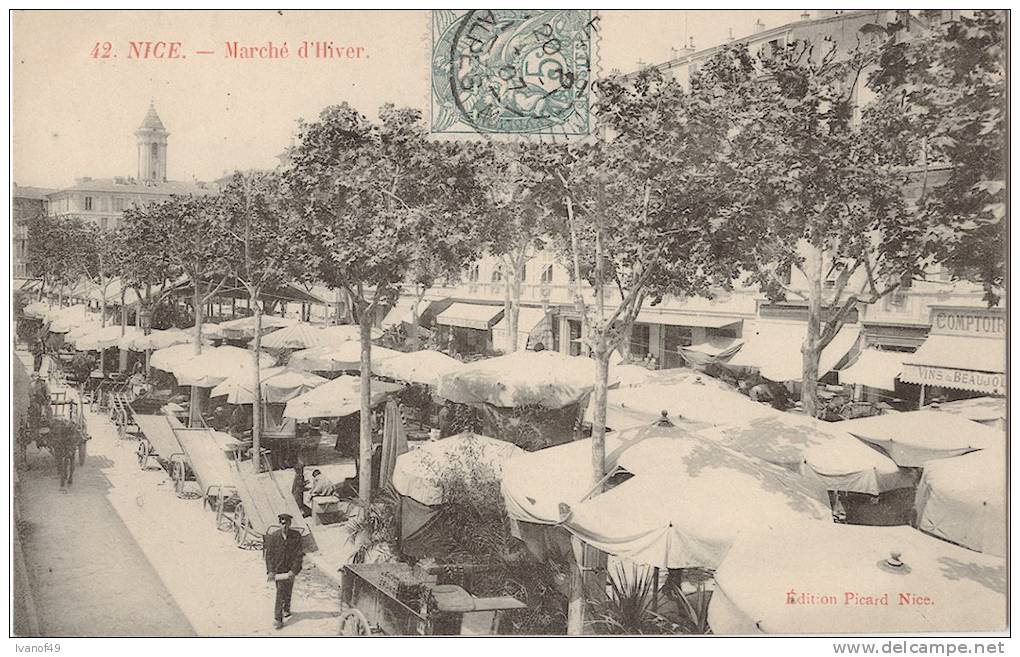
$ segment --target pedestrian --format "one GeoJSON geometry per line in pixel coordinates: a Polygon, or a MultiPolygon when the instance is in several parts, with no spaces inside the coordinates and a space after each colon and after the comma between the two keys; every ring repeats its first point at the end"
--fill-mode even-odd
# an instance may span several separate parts
{"type": "Polygon", "coordinates": [[[285,620],[291,616],[291,601],[295,578],[301,570],[304,552],[300,533],[290,528],[293,518],[289,513],[278,514],[280,529],[269,533],[264,540],[264,550],[267,573],[267,581],[275,581],[276,591],[274,610],[275,629],[282,629],[285,620]]]}
{"type": "Polygon", "coordinates": [[[336,485],[318,469],[314,469],[312,474],[311,497],[326,496],[333,496],[336,491],[336,485]]]}
{"type": "Polygon", "coordinates": [[[304,501],[304,495],[307,485],[304,473],[304,469],[302,463],[297,463],[294,467],[294,478],[292,486],[292,495],[303,517],[307,518],[311,516],[312,512],[311,508],[306,505],[304,501]]]}
{"type": "Polygon", "coordinates": [[[30,346],[30,351],[33,357],[33,372],[38,373],[41,368],[45,351],[45,346],[44,339],[37,335],[33,339],[30,346]]]}

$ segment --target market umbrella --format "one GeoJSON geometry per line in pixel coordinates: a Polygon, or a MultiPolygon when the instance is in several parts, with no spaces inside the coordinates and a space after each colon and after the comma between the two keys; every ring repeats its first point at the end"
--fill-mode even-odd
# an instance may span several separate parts
{"type": "Polygon", "coordinates": [[[23,312],[24,316],[30,318],[43,318],[49,310],[49,305],[41,301],[37,301],[29,304],[24,307],[23,312]]]}
{"type": "Polygon", "coordinates": [[[1006,457],[1004,445],[955,457],[928,462],[917,488],[915,503],[918,529],[980,552],[1005,557],[1007,544],[1006,483],[1006,457]]]}
{"type": "Polygon", "coordinates": [[[769,633],[782,634],[851,634],[990,632],[1006,628],[1006,560],[972,551],[927,536],[908,526],[882,527],[814,523],[810,526],[797,525],[766,533],[744,536],[734,544],[715,574],[716,584],[707,616],[716,635],[769,633]]]}
{"type": "Polygon", "coordinates": [[[528,454],[511,443],[480,435],[462,433],[442,439],[425,442],[416,449],[397,457],[393,474],[393,484],[397,492],[425,505],[431,506],[443,503],[441,482],[444,472],[457,468],[470,471],[468,475],[483,478],[491,476],[501,479],[510,462],[528,454]]]}
{"type": "Polygon", "coordinates": [[[195,351],[196,347],[193,343],[184,343],[158,349],[151,354],[150,361],[150,367],[173,373],[174,369],[192,358],[196,355],[195,351]]]}
{"type": "Polygon", "coordinates": [[[558,409],[577,402],[592,390],[596,375],[596,363],[592,359],[549,351],[519,351],[507,355],[466,364],[459,370],[440,376],[437,387],[437,396],[459,403],[484,403],[503,408],[537,405],[547,409],[558,409]]]}
{"type": "Polygon", "coordinates": [[[739,533],[754,529],[771,529],[799,520],[821,525],[832,522],[832,514],[824,491],[785,469],[752,459],[693,435],[664,429],[655,437],[628,448],[619,459],[620,466],[637,475],[614,488],[564,509],[563,526],[583,541],[610,554],[638,563],[658,568],[717,567],[739,533]]]}
{"type": "Polygon", "coordinates": [[[338,346],[351,338],[335,334],[328,334],[324,327],[301,322],[274,331],[264,337],[261,342],[261,346],[266,349],[304,349],[314,347],[338,346]]]}
{"type": "Polygon", "coordinates": [[[436,385],[440,377],[446,374],[458,371],[464,367],[461,362],[437,351],[429,350],[422,350],[413,352],[401,353],[377,362],[373,359],[372,368],[374,374],[412,383],[431,385],[436,385]]]}
{"type": "Polygon", "coordinates": [[[975,450],[993,447],[1003,442],[1003,436],[999,431],[956,415],[933,410],[919,410],[907,412],[887,414],[833,423],[833,427],[843,430],[866,442],[881,448],[894,462],[903,467],[922,467],[928,460],[958,456],[975,450]]]}
{"type": "MultiPolygon", "coordinates": [[[[360,411],[361,396],[360,377],[344,375],[335,379],[287,402],[283,416],[300,420],[318,417],[342,417],[360,411]]],[[[401,385],[372,380],[371,387],[371,404],[374,406],[384,400],[388,394],[403,389],[401,385]]]]}
{"type": "Polygon", "coordinates": [[[176,345],[182,344],[186,344],[194,342],[194,331],[175,328],[163,330],[153,330],[148,335],[136,336],[126,346],[130,349],[137,351],[157,350],[176,345]]]}
{"type": "MultiPolygon", "coordinates": [[[[202,349],[202,353],[174,367],[173,372],[180,385],[185,385],[211,388],[229,378],[242,378],[254,368],[253,355],[250,350],[229,346],[202,349]]],[[[275,359],[268,354],[262,352],[259,356],[260,367],[268,368],[273,366],[275,359]]]]}
{"type": "Polygon", "coordinates": [[[383,433],[380,478],[379,487],[384,487],[392,480],[397,459],[408,450],[407,439],[399,406],[393,398],[386,401],[383,433]]]}
{"type": "MultiPolygon", "coordinates": [[[[290,367],[307,371],[336,372],[351,370],[360,370],[361,346],[360,341],[347,341],[336,347],[314,347],[294,352],[288,361],[290,367]]],[[[373,345],[371,356],[373,363],[399,354],[400,352],[373,345]]]]}
{"type": "Polygon", "coordinates": [[[894,489],[912,486],[914,481],[909,472],[903,471],[890,459],[878,451],[832,425],[804,416],[787,413],[779,413],[752,419],[746,422],[705,429],[698,434],[711,441],[748,455],[818,480],[829,490],[855,492],[874,495],[894,489]]]}
{"type": "MultiPolygon", "coordinates": [[[[284,403],[328,382],[329,380],[311,373],[284,367],[273,367],[260,371],[263,403],[284,403]]],[[[210,397],[227,396],[227,402],[233,404],[254,404],[253,372],[249,369],[244,372],[242,376],[228,379],[214,387],[210,393],[210,397]]]]}
{"type": "Polygon", "coordinates": [[[139,337],[143,334],[141,329],[134,326],[122,327],[118,325],[110,325],[75,338],[73,342],[76,349],[82,351],[98,351],[117,346],[120,342],[123,336],[139,337]]]}

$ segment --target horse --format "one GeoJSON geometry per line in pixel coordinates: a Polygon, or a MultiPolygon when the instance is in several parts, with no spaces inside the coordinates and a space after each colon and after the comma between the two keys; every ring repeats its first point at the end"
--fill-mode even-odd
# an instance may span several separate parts
{"type": "Polygon", "coordinates": [[[50,424],[50,429],[47,439],[47,445],[54,455],[56,462],[60,480],[60,487],[62,491],[66,491],[66,487],[72,485],[75,466],[75,458],[83,438],[78,428],[72,423],[62,419],[53,419],[50,424]]]}

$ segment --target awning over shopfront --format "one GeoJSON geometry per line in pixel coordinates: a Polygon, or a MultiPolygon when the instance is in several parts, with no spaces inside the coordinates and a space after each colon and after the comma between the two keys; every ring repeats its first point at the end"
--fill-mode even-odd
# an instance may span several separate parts
{"type": "Polygon", "coordinates": [[[1007,385],[1006,368],[1006,343],[1004,339],[945,335],[931,335],[916,353],[908,355],[904,362],[901,380],[911,383],[974,391],[1000,395],[1005,394],[1007,385]]]}
{"type": "Polygon", "coordinates": [[[500,306],[481,305],[461,303],[454,303],[436,317],[437,324],[443,325],[484,330],[490,329],[502,316],[504,308],[500,306]]]}
{"type": "Polygon", "coordinates": [[[639,312],[635,321],[639,323],[672,325],[677,326],[713,328],[720,328],[740,323],[742,319],[729,316],[717,316],[700,314],[696,315],[671,312],[657,308],[645,308],[639,312]]]}
{"type": "MultiPolygon", "coordinates": [[[[762,376],[774,381],[797,381],[801,380],[803,359],[801,348],[806,335],[807,327],[805,323],[759,323],[755,331],[744,336],[745,344],[729,361],[727,365],[758,368],[762,376]]],[[[818,376],[823,376],[837,366],[857,345],[860,335],[860,327],[856,325],[843,327],[823,351],[819,360],[818,376]]]]}
{"type": "MultiPolygon", "coordinates": [[[[546,348],[553,348],[551,319],[547,312],[539,308],[527,308],[523,307],[519,309],[517,332],[517,350],[525,350],[529,345],[529,338],[535,337],[530,342],[542,342],[546,348]]],[[[498,323],[493,326],[493,344],[495,349],[506,352],[512,351],[508,332],[509,328],[509,319],[505,315],[498,323]]]]}
{"type": "Polygon", "coordinates": [[[742,339],[719,336],[711,336],[705,341],[680,348],[680,353],[690,365],[705,365],[717,362],[725,362],[735,354],[745,344],[742,339]]]}
{"type": "Polygon", "coordinates": [[[843,384],[858,384],[889,391],[895,390],[895,379],[902,371],[904,359],[913,355],[905,352],[883,351],[869,348],[862,350],[859,357],[853,364],[839,372],[839,381],[843,384]]]}

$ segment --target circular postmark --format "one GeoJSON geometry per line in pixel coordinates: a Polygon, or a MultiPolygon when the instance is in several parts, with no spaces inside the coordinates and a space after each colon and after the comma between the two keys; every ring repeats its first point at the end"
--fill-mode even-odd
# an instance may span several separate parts
{"type": "Polygon", "coordinates": [[[586,135],[591,131],[591,88],[593,36],[598,22],[589,10],[473,10],[457,15],[452,12],[438,12],[433,22],[432,82],[433,132],[586,135]]]}

